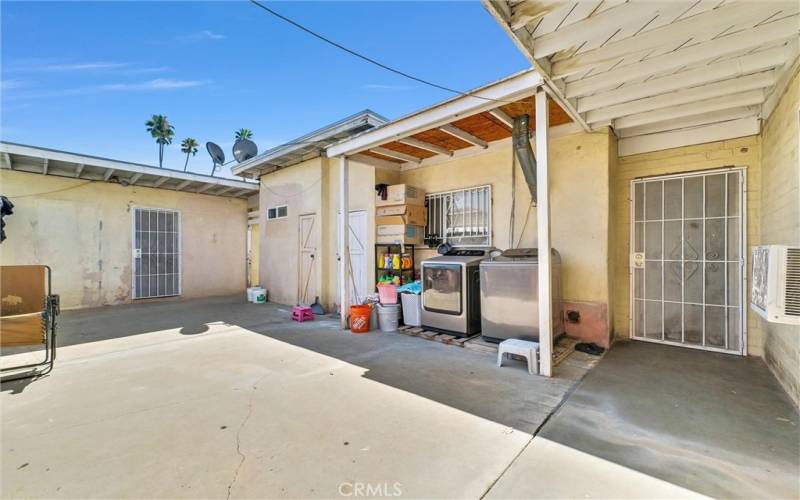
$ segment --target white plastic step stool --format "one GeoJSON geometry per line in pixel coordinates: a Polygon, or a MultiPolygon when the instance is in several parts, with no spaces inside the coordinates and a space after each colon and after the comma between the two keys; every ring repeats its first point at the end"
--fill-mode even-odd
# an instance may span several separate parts
{"type": "Polygon", "coordinates": [[[502,367],[503,358],[505,354],[515,354],[527,358],[528,370],[530,374],[539,374],[538,363],[538,356],[539,344],[535,342],[518,339],[509,339],[502,342],[498,345],[498,352],[497,363],[498,367],[502,367]]]}

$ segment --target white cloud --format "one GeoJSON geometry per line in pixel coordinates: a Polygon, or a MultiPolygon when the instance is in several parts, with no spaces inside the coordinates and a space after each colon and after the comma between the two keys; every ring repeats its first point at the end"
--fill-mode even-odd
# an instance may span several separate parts
{"type": "Polygon", "coordinates": [[[8,79],[10,80],[4,80],[0,81],[0,90],[18,89],[24,86],[24,81],[19,80],[8,79]]]}
{"type": "Polygon", "coordinates": [[[141,74],[156,73],[160,73],[172,71],[172,68],[165,66],[158,66],[156,67],[148,67],[134,68],[128,69],[124,71],[125,74],[134,75],[141,74]]]}
{"type": "MultiPolygon", "coordinates": [[[[20,92],[13,95],[14,99],[27,99],[70,96],[95,94],[106,92],[131,92],[154,91],[165,91],[192,88],[207,85],[212,82],[208,80],[184,80],[168,78],[159,78],[146,81],[137,82],[115,83],[70,88],[43,90],[35,90],[24,92],[20,92]]],[[[9,94],[4,97],[9,98],[9,94]]]]}
{"type": "Polygon", "coordinates": [[[112,70],[125,68],[130,66],[130,63],[99,61],[75,62],[66,63],[38,60],[28,60],[26,61],[17,61],[10,64],[8,70],[12,71],[27,72],[71,72],[112,70]]]}
{"type": "Polygon", "coordinates": [[[94,88],[98,90],[127,91],[146,90],[166,90],[188,88],[206,85],[211,82],[203,80],[183,80],[168,78],[159,78],[143,82],[131,83],[122,83],[108,84],[91,87],[85,87],[90,89],[94,88]]]}
{"type": "Polygon", "coordinates": [[[201,31],[185,35],[181,35],[175,38],[181,41],[189,42],[209,40],[222,40],[226,38],[225,34],[218,33],[208,30],[201,30],[201,31]]]}

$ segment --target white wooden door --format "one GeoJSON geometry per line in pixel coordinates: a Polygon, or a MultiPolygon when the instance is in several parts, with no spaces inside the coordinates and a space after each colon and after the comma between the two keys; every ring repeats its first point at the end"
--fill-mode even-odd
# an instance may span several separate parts
{"type": "MultiPolygon", "coordinates": [[[[366,211],[360,210],[349,212],[349,250],[351,275],[347,277],[350,290],[350,304],[358,304],[371,290],[368,283],[367,215],[366,211]]],[[[337,238],[341,237],[337,232],[337,238]]]]}
{"type": "Polygon", "coordinates": [[[744,319],[745,261],[744,255],[745,229],[744,169],[732,169],[639,179],[632,182],[631,279],[632,338],[639,340],[746,355],[746,331],[744,319]]]}
{"type": "Polygon", "coordinates": [[[307,214],[299,216],[299,237],[298,270],[298,295],[297,303],[304,305],[309,305],[314,302],[315,298],[318,294],[317,285],[317,272],[316,257],[317,247],[316,214],[307,214]]]}

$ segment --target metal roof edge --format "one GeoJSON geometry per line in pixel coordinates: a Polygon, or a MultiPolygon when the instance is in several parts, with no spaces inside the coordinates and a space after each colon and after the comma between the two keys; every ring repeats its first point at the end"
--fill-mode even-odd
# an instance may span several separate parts
{"type": "Polygon", "coordinates": [[[333,134],[336,129],[348,124],[356,125],[358,121],[363,120],[367,123],[374,122],[376,127],[389,122],[389,119],[368,108],[326,125],[289,141],[286,143],[273,147],[254,157],[231,168],[231,172],[235,175],[241,175],[248,170],[269,160],[274,160],[283,155],[301,148],[308,142],[316,137],[324,141],[326,133],[333,134]]]}
{"type": "Polygon", "coordinates": [[[242,189],[252,189],[257,191],[259,187],[258,183],[194,173],[159,167],[143,164],[84,154],[6,141],[0,141],[0,153],[4,153],[23,156],[36,157],[44,159],[94,167],[165,177],[176,179],[200,182],[208,184],[214,184],[242,189]]]}

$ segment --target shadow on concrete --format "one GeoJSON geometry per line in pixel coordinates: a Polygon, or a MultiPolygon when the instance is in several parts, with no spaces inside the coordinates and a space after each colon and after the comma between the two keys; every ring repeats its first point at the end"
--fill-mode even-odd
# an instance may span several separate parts
{"type": "Polygon", "coordinates": [[[542,437],[706,495],[725,498],[800,498],[800,430],[797,410],[761,359],[631,341],[617,343],[600,364],[587,375],[565,403],[541,430],[542,437]]]}
{"type": "Polygon", "coordinates": [[[521,363],[497,369],[494,356],[398,334],[374,331],[359,336],[339,329],[338,316],[317,316],[312,323],[290,322],[290,306],[249,304],[236,297],[119,306],[64,312],[59,326],[59,346],[63,347],[173,329],[185,335],[202,335],[213,324],[231,325],[364,368],[364,377],[528,433],[540,432],[547,439],[707,495],[727,497],[799,497],[797,472],[800,468],[800,436],[797,412],[762,360],[638,342],[619,342],[575,389],[575,382],[586,373],[588,356],[577,352],[558,368],[555,379],[529,376],[521,363]],[[552,414],[572,388],[574,392],[556,414],[552,414]]]}
{"type": "Polygon", "coordinates": [[[60,348],[169,330],[174,330],[185,335],[197,335],[207,332],[210,324],[234,326],[356,365],[366,370],[364,377],[529,433],[535,432],[587,368],[583,366],[566,364],[559,367],[558,378],[549,379],[529,375],[522,363],[512,362],[500,369],[496,368],[494,356],[398,334],[374,331],[359,336],[339,329],[339,319],[337,315],[316,316],[313,322],[299,323],[290,320],[291,307],[274,304],[259,305],[246,303],[240,296],[126,305],[63,312],[59,322],[58,344],[60,348]]]}

